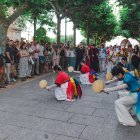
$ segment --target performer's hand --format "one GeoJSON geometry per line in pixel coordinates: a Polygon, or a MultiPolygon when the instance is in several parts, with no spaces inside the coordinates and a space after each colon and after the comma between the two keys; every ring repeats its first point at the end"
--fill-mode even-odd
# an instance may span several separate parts
{"type": "Polygon", "coordinates": [[[109,85],[109,83],[105,82],[105,85],[109,85]]]}
{"type": "Polygon", "coordinates": [[[105,94],[105,89],[104,89],[100,92],[104,92],[105,94]]]}
{"type": "Polygon", "coordinates": [[[94,57],[94,55],[91,56],[94,57]]]}

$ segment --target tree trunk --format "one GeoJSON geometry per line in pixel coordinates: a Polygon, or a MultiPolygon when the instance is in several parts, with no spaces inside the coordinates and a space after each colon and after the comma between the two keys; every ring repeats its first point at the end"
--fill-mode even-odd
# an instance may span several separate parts
{"type": "MultiPolygon", "coordinates": [[[[0,21],[0,46],[3,52],[4,57],[6,53],[6,38],[9,25],[8,24],[4,22],[2,24],[0,21]]],[[[5,85],[5,75],[3,75],[2,80],[2,82],[0,84],[5,85]]],[[[3,67],[5,73],[5,59],[3,59],[4,64],[3,67]]]]}
{"type": "Polygon", "coordinates": [[[61,28],[61,19],[59,15],[57,15],[57,38],[56,43],[58,48],[59,48],[60,42],[61,28]]]}
{"type": "Polygon", "coordinates": [[[73,45],[76,46],[76,25],[77,24],[73,23],[74,27],[73,28],[73,45]]]}
{"type": "Polygon", "coordinates": [[[89,25],[87,25],[87,46],[89,46],[89,37],[90,33],[89,30],[89,25]]]}
{"type": "Polygon", "coordinates": [[[36,16],[34,16],[34,40],[36,40],[36,16]]]}

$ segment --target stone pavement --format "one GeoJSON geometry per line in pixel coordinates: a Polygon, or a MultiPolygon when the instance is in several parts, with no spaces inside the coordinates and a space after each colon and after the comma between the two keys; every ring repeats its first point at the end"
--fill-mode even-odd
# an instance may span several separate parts
{"type": "MultiPolygon", "coordinates": [[[[91,86],[82,85],[83,94],[82,99],[79,99],[74,102],[56,101],[54,94],[54,89],[48,92],[48,91],[44,89],[40,89],[38,85],[39,81],[43,79],[47,80],[49,85],[53,84],[52,75],[55,79],[57,74],[53,74],[18,86],[13,88],[2,91],[0,91],[0,140],[140,140],[140,124],[136,118],[137,123],[137,127],[126,127],[119,125],[115,112],[114,107],[114,102],[118,97],[117,92],[111,93],[108,95],[104,93],[94,93],[91,86]]],[[[105,81],[105,73],[100,73],[99,77],[105,81]]],[[[78,79],[75,74],[69,73],[69,75],[74,77],[78,79]]],[[[115,83],[111,85],[116,85],[115,83]]]]}

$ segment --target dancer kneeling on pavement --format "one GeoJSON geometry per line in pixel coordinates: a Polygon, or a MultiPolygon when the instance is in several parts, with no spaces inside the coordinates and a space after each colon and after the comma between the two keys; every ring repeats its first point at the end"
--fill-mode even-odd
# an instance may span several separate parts
{"type": "Polygon", "coordinates": [[[62,100],[71,101],[75,101],[73,100],[79,98],[77,97],[81,98],[82,94],[82,91],[78,81],[76,79],[72,78],[69,77],[66,73],[62,71],[61,67],[57,65],[54,66],[54,70],[57,74],[58,72],[58,75],[54,84],[54,85],[47,87],[45,88],[49,90],[50,88],[57,87],[55,90],[55,96],[57,100],[62,100]]]}
{"type": "Polygon", "coordinates": [[[97,80],[96,76],[98,75],[92,70],[90,70],[90,68],[86,65],[84,60],[83,59],[80,63],[82,67],[81,70],[82,71],[72,71],[75,73],[80,73],[81,75],[80,76],[80,80],[81,84],[91,85],[95,80],[97,80]]]}
{"type": "MultiPolygon", "coordinates": [[[[136,126],[136,122],[135,121],[132,117],[131,115],[137,115],[138,120],[140,121],[140,86],[138,82],[136,77],[133,76],[129,73],[124,71],[121,67],[117,66],[115,66],[112,71],[112,75],[116,76],[118,79],[123,80],[124,83],[121,85],[115,87],[109,88],[107,88],[103,89],[103,93],[104,92],[116,91],[126,89],[130,91],[128,95],[119,99],[115,101],[115,108],[118,119],[120,123],[121,124],[127,126],[136,126]]],[[[105,83],[108,84],[108,82],[105,83]]]]}

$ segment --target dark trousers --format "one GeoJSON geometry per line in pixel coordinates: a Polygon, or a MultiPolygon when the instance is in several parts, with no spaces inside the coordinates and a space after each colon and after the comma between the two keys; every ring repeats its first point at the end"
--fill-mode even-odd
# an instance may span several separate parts
{"type": "Polygon", "coordinates": [[[76,58],[76,63],[75,68],[76,72],[79,64],[79,72],[81,70],[81,66],[80,61],[83,59],[76,58]]]}

